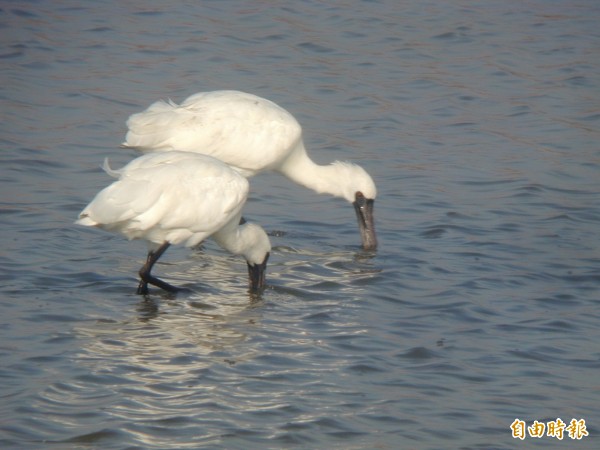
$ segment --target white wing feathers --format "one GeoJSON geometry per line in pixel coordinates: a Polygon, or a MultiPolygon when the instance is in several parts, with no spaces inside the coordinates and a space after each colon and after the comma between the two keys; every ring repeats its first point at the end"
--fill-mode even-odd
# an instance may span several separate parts
{"type": "Polygon", "coordinates": [[[148,154],[134,160],[122,169],[112,170],[105,161],[105,170],[112,176],[118,176],[119,180],[102,190],[82,212],[77,223],[82,225],[97,226],[105,229],[119,231],[130,239],[144,238],[157,243],[168,241],[175,244],[195,245],[222,227],[240,213],[248,193],[248,182],[222,163],[204,155],[176,152],[148,154]]]}
{"type": "Polygon", "coordinates": [[[276,168],[301,141],[301,128],[297,121],[286,111],[268,100],[240,92],[222,91],[194,94],[179,105],[173,102],[157,101],[144,111],[131,115],[127,122],[128,130],[123,146],[135,148],[142,152],[157,152],[175,150],[201,153],[211,155],[237,169],[245,176],[251,176],[261,171],[276,168]]]}

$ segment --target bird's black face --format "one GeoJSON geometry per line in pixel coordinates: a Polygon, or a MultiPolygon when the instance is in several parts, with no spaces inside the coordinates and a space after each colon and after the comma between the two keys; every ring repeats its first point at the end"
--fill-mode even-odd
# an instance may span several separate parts
{"type": "Polygon", "coordinates": [[[355,200],[353,203],[356,213],[364,250],[375,250],[377,247],[377,240],[375,231],[373,210],[374,206],[374,199],[367,199],[360,191],[355,193],[355,200]]]}
{"type": "Polygon", "coordinates": [[[260,292],[264,289],[265,285],[265,278],[267,263],[270,255],[271,254],[267,253],[263,262],[259,264],[247,264],[248,268],[249,278],[250,291],[254,293],[260,292]]]}

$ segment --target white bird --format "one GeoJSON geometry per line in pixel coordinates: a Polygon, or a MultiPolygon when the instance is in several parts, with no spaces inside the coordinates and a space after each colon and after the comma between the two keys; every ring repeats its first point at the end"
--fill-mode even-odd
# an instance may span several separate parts
{"type": "Polygon", "coordinates": [[[80,225],[98,227],[106,230],[120,233],[130,239],[146,239],[149,243],[148,259],[139,272],[141,278],[137,294],[148,294],[148,282],[170,292],[178,291],[175,287],[151,275],[152,267],[171,244],[182,244],[188,247],[197,245],[210,236],[221,246],[233,254],[245,256],[248,266],[251,290],[258,291],[264,287],[266,265],[271,247],[268,236],[260,226],[250,223],[240,225],[241,211],[247,197],[249,188],[247,180],[223,162],[209,156],[187,152],[168,152],[144,155],[135,159],[119,170],[112,170],[105,159],[104,169],[110,175],[119,179],[100,192],[81,212],[76,223],[80,225]]]}
{"type": "Polygon", "coordinates": [[[328,165],[318,165],[309,158],[303,142],[301,126],[289,112],[269,100],[250,94],[237,91],[214,91],[198,93],[191,96],[178,105],[173,102],[158,101],[142,112],[130,116],[127,122],[128,130],[123,146],[136,149],[142,152],[185,151],[210,155],[226,163],[248,177],[267,170],[277,171],[293,181],[317,192],[343,198],[353,204],[356,212],[364,249],[375,249],[377,245],[373,214],[376,187],[371,177],[362,167],[350,163],[336,161],[328,165]]]}

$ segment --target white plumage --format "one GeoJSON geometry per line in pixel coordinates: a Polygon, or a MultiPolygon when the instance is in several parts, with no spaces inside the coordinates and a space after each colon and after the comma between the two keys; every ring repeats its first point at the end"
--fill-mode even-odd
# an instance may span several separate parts
{"type": "Polygon", "coordinates": [[[191,96],[178,105],[173,102],[158,101],[142,112],[132,115],[127,122],[128,132],[123,146],[134,148],[142,152],[186,151],[210,155],[226,163],[248,178],[264,170],[273,170],[281,173],[291,180],[317,192],[343,198],[352,203],[355,207],[364,248],[374,249],[377,245],[373,216],[374,200],[377,194],[375,184],[367,172],[358,165],[337,161],[327,165],[318,165],[309,158],[303,143],[301,126],[291,114],[271,101],[254,95],[237,91],[214,91],[199,93],[191,96]]]}
{"type": "Polygon", "coordinates": [[[140,272],[141,280],[138,293],[145,294],[149,283],[171,291],[177,290],[168,284],[150,275],[150,269],[170,244],[195,246],[210,236],[230,253],[243,255],[248,263],[252,290],[260,289],[264,283],[264,272],[270,249],[269,239],[261,226],[249,223],[239,225],[242,209],[248,194],[248,181],[221,161],[211,157],[195,153],[175,151],[171,152],[146,154],[132,161],[120,170],[112,170],[105,161],[106,173],[119,179],[102,190],[80,214],[76,224],[97,227],[122,234],[129,239],[145,239],[152,244],[146,264],[140,272]]]}

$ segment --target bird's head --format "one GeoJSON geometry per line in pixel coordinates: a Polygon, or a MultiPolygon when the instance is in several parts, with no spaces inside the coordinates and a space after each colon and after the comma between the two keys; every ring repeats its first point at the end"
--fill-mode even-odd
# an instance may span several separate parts
{"type": "Polygon", "coordinates": [[[377,239],[374,224],[374,201],[377,194],[377,190],[374,182],[370,175],[361,167],[355,164],[336,161],[333,164],[338,172],[338,179],[345,181],[339,184],[342,190],[341,195],[348,201],[353,204],[356,213],[363,246],[364,250],[375,250],[377,247],[377,239]]]}
{"type": "Polygon", "coordinates": [[[270,254],[271,246],[269,238],[263,228],[256,224],[250,223],[244,223],[240,228],[243,230],[244,240],[248,244],[243,254],[247,262],[249,277],[250,292],[260,292],[265,286],[265,277],[267,264],[270,254]]]}

